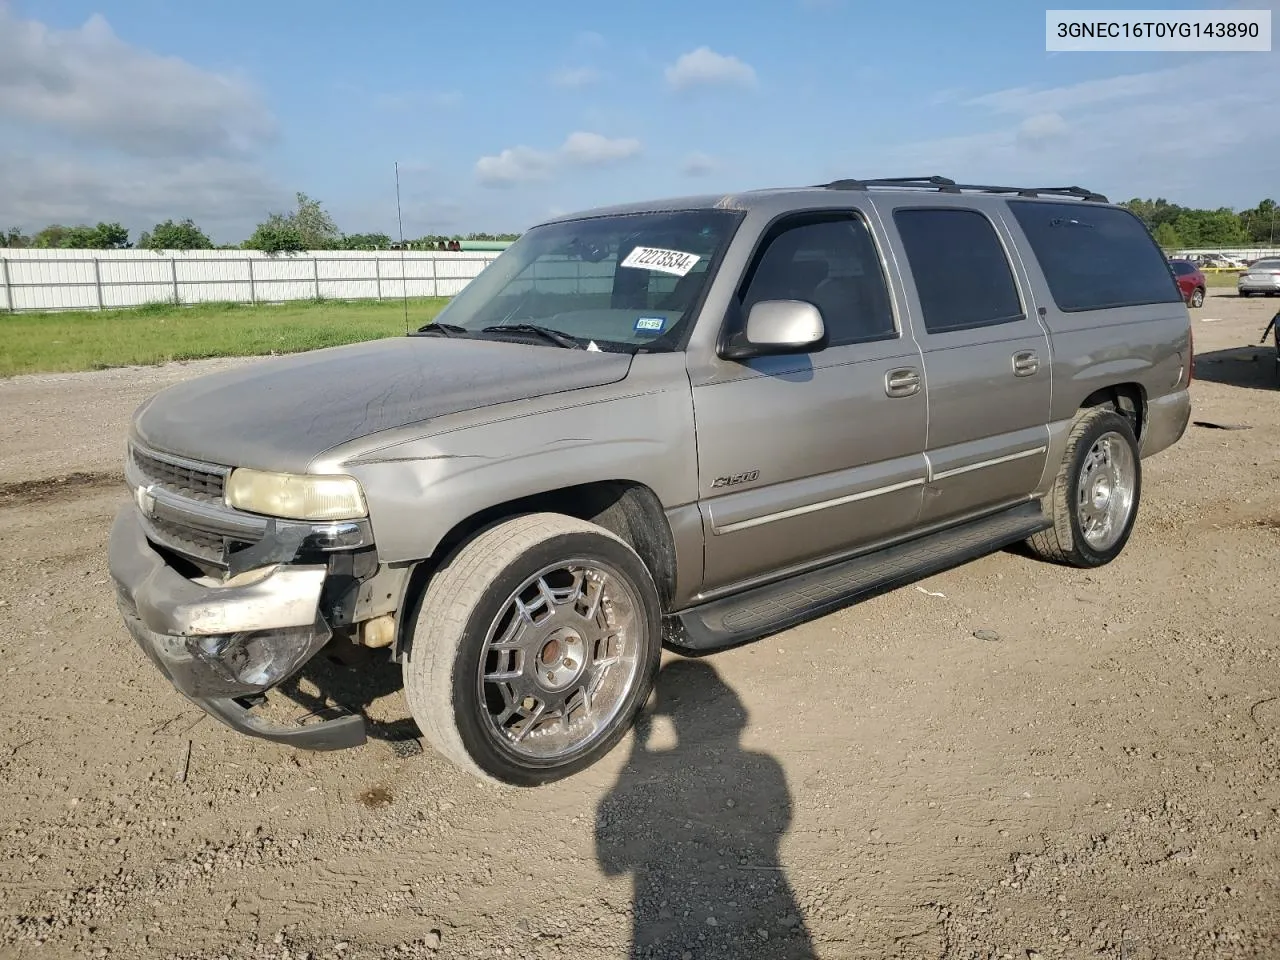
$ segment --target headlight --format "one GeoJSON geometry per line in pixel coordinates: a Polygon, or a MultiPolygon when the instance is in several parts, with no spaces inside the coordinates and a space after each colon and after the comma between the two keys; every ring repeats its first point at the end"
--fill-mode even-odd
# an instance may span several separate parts
{"type": "Polygon", "coordinates": [[[354,477],[339,475],[302,475],[275,473],[240,468],[232,471],[225,483],[225,501],[231,507],[265,515],[292,519],[322,521],[357,519],[367,515],[367,508],[362,489],[354,477]]]}

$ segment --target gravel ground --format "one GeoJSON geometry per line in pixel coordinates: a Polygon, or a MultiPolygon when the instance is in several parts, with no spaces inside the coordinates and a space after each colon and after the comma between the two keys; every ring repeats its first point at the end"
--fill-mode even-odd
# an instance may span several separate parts
{"type": "Polygon", "coordinates": [[[1253,346],[1278,302],[1214,294],[1196,315],[1195,424],[1177,447],[1146,462],[1141,516],[1127,551],[1107,569],[1072,572],[1005,551],[740,649],[693,662],[669,656],[647,722],[599,765],[570,781],[528,792],[480,785],[386,731],[412,729],[396,672],[377,656],[358,666],[318,666],[301,685],[328,681],[378,722],[379,737],[357,751],[301,753],[235,735],[178,697],[144,660],[116,618],[103,557],[107,523],[124,496],[118,466],[127,414],[154,388],[236,360],[0,382],[0,847],[0,957],[220,958],[613,957],[652,957],[1001,958],[1231,958],[1280,956],[1280,605],[1280,397],[1271,352],[1253,346]]]}

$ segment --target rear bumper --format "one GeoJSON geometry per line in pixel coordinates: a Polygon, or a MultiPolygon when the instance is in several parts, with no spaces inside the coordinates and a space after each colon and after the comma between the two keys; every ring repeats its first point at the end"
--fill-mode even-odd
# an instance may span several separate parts
{"type": "Polygon", "coordinates": [[[244,698],[260,694],[294,673],[326,644],[331,634],[318,608],[326,572],[325,566],[272,566],[246,573],[222,586],[190,580],[171,567],[147,540],[136,508],[130,503],[119,512],[110,533],[107,562],[116,587],[118,605],[128,630],[147,656],[180,693],[230,727],[247,735],[309,749],[326,750],[358,746],[366,741],[365,721],[355,713],[304,726],[272,725],[253,715],[244,698]]]}
{"type": "Polygon", "coordinates": [[[1280,293],[1280,280],[1272,281],[1246,281],[1242,280],[1238,282],[1238,291],[1250,293],[1280,293]]]}
{"type": "Polygon", "coordinates": [[[1186,388],[1148,402],[1146,414],[1146,422],[1141,445],[1141,456],[1145,458],[1164,450],[1178,442],[1185,432],[1190,420],[1191,412],[1190,392],[1186,388]]]}

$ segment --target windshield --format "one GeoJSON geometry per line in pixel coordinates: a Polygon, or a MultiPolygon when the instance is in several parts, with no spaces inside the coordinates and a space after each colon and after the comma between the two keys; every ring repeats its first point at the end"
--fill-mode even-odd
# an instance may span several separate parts
{"type": "Polygon", "coordinates": [[[670,351],[678,342],[713,265],[741,218],[741,214],[718,210],[692,210],[599,217],[537,226],[523,235],[465,287],[436,319],[437,324],[457,336],[527,336],[529,324],[577,339],[589,348],[623,351],[670,351]],[[517,327],[505,334],[494,327],[517,327]]]}
{"type": "Polygon", "coordinates": [[[1253,262],[1251,269],[1260,270],[1280,270],[1280,259],[1265,259],[1253,262]]]}

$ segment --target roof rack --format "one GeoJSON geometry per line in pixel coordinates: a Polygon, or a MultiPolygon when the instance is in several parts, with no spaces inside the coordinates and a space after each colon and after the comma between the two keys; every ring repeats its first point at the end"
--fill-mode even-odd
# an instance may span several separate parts
{"type": "Polygon", "coordinates": [[[1074,197],[1085,201],[1105,203],[1109,202],[1105,196],[1080,186],[1044,187],[1024,187],[960,184],[949,178],[935,175],[931,176],[866,179],[840,179],[816,186],[827,189],[860,191],[875,187],[936,189],[944,193],[957,193],[968,191],[1001,194],[1014,194],[1025,197],[1052,196],[1074,197]]]}

